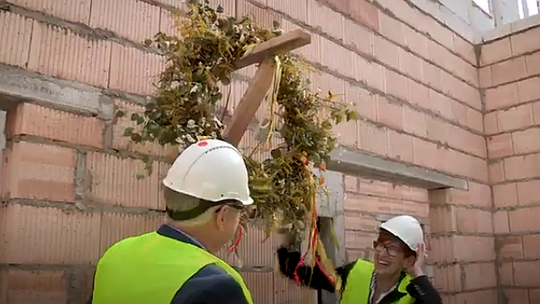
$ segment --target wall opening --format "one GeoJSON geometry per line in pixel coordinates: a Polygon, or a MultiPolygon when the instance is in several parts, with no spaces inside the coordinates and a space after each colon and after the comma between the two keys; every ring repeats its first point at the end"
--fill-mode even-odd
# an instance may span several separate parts
{"type": "MultiPolygon", "coordinates": [[[[336,265],[336,246],[337,236],[334,235],[333,218],[329,217],[318,217],[317,226],[318,231],[319,229],[320,236],[326,251],[328,257],[332,262],[333,265],[336,265]]],[[[317,293],[317,304],[335,304],[338,302],[338,298],[335,293],[331,293],[326,291],[322,291],[318,290],[317,293]]]]}
{"type": "MultiPolygon", "coordinates": [[[[3,161],[3,151],[5,147],[6,141],[5,133],[6,117],[6,112],[1,110],[0,111],[0,172],[1,172],[3,161]]],[[[1,180],[0,182],[0,193],[1,191],[1,180]]],[[[0,180],[2,178],[1,174],[0,176],[0,180]]]]}

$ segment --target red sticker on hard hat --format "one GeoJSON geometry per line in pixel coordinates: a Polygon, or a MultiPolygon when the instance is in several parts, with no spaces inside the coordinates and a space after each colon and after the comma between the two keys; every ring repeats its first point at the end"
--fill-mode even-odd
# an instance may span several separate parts
{"type": "Polygon", "coordinates": [[[209,143],[205,141],[202,141],[198,143],[198,146],[203,147],[207,145],[209,143]]]}

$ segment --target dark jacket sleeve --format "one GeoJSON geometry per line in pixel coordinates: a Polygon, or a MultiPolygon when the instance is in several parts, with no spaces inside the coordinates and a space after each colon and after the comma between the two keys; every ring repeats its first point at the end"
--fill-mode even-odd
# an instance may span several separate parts
{"type": "MultiPolygon", "coordinates": [[[[301,285],[318,290],[325,290],[331,292],[335,292],[335,284],[317,265],[313,267],[306,265],[302,265],[296,268],[301,259],[301,254],[296,251],[290,251],[283,247],[278,249],[278,257],[280,268],[280,272],[291,279],[295,279],[295,270],[301,285]]],[[[341,277],[343,287],[346,282],[346,279],[354,263],[350,263],[336,269],[336,274],[341,277]]]]}
{"type": "Polygon", "coordinates": [[[439,293],[430,281],[428,277],[424,275],[411,280],[409,285],[407,287],[407,291],[409,295],[416,299],[415,304],[442,304],[442,299],[439,293]]]}
{"type": "Polygon", "coordinates": [[[203,268],[185,283],[177,292],[170,304],[214,304],[219,302],[219,304],[248,304],[242,289],[236,281],[220,267],[214,265],[210,265],[203,268]]]}

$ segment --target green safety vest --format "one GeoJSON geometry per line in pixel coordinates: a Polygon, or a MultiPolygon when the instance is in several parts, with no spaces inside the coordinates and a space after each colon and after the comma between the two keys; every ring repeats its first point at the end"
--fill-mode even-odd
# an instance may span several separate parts
{"type": "Polygon", "coordinates": [[[214,255],[194,245],[178,241],[153,232],[147,234],[122,240],[108,249],[98,263],[94,281],[93,304],[121,304],[125,303],[136,304],[170,304],[178,289],[201,269],[207,265],[214,264],[220,267],[225,271],[241,286],[248,304],[253,304],[251,295],[240,274],[225,262],[214,255]]]}
{"type": "MultiPolygon", "coordinates": [[[[369,304],[369,297],[371,286],[371,280],[374,269],[374,264],[370,262],[358,259],[353,267],[347,277],[346,284],[341,296],[340,304],[369,304]]],[[[407,294],[392,304],[413,304],[416,300],[407,293],[406,288],[409,284],[411,279],[408,275],[403,278],[398,287],[399,291],[407,294]]]]}

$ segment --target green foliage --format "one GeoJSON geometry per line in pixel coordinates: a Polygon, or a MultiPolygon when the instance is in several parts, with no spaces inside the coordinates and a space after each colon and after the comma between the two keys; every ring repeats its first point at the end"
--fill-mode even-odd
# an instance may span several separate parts
{"type": "MultiPolygon", "coordinates": [[[[147,104],[144,113],[131,115],[131,119],[139,126],[140,132],[128,127],[124,134],[136,142],[158,141],[160,145],[171,144],[186,147],[201,138],[219,138],[223,127],[214,121],[214,108],[223,97],[217,83],[230,84],[235,62],[250,48],[279,35],[281,31],[277,27],[272,31],[258,26],[247,17],[239,19],[223,16],[219,7],[214,11],[207,2],[190,1],[190,12],[178,23],[179,37],[159,33],[146,44],[158,47],[166,56],[167,64],[159,80],[156,98],[147,104]]],[[[278,225],[289,225],[294,235],[302,235],[305,230],[315,203],[316,189],[325,183],[313,174],[307,163],[312,163],[324,169],[330,153],[336,146],[336,139],[332,134],[332,127],[338,123],[358,119],[357,113],[335,99],[329,91],[326,97],[309,91],[309,84],[303,76],[306,66],[299,57],[291,54],[283,54],[276,57],[278,75],[271,102],[266,143],[276,132],[283,143],[271,151],[271,157],[261,162],[252,157],[253,152],[245,156],[250,178],[250,187],[255,203],[247,214],[249,219],[263,221],[269,233],[278,225]]]]}

